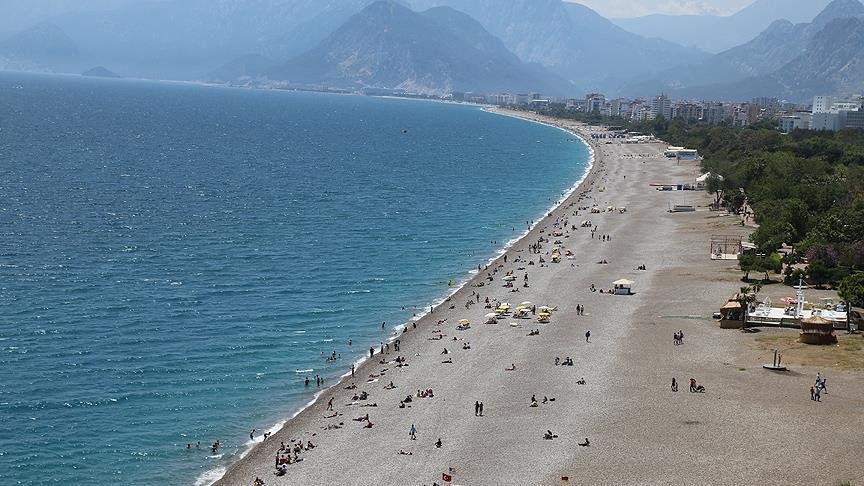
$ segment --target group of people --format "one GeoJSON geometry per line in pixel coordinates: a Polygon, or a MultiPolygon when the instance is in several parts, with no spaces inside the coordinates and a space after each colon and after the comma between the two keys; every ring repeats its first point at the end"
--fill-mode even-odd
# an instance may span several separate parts
{"type": "Polygon", "coordinates": [[[810,387],[811,400],[821,402],[821,396],[823,393],[827,394],[827,379],[822,376],[820,371],[816,376],[815,384],[810,387]]]}
{"type": "Polygon", "coordinates": [[[483,416],[484,405],[483,402],[477,401],[476,400],[474,406],[475,412],[475,416],[483,416]]]}
{"type": "Polygon", "coordinates": [[[292,440],[290,445],[287,445],[283,442],[281,442],[280,448],[276,453],[276,465],[277,475],[284,475],[287,471],[287,466],[301,461],[304,459],[299,456],[302,452],[314,449],[316,447],[310,440],[305,443],[301,439],[296,442],[292,440]]]}

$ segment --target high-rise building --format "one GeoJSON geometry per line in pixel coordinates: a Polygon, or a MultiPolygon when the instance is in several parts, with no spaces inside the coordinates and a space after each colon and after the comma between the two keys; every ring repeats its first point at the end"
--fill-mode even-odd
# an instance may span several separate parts
{"type": "Polygon", "coordinates": [[[694,103],[683,102],[681,103],[676,103],[672,105],[671,118],[675,119],[690,120],[700,120],[702,113],[702,107],[694,103]]]}
{"type": "Polygon", "coordinates": [[[586,95],[587,109],[588,112],[602,112],[605,106],[606,100],[605,96],[603,94],[595,93],[590,94],[586,95]]]}
{"type": "Polygon", "coordinates": [[[702,120],[710,124],[718,124],[728,119],[729,114],[726,106],[722,103],[714,103],[712,102],[703,107],[703,113],[702,120]]]}
{"type": "Polygon", "coordinates": [[[667,119],[671,119],[672,115],[671,106],[671,101],[665,94],[661,94],[653,99],[651,102],[651,117],[656,118],[662,116],[667,119]]]}
{"type": "Polygon", "coordinates": [[[815,113],[829,113],[834,103],[835,99],[833,96],[816,96],[814,98],[812,111],[815,115],[815,113]]]}

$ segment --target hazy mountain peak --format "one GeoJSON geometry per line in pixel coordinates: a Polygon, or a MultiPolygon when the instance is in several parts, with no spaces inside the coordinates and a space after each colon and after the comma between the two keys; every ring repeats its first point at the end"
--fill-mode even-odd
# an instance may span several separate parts
{"type": "Polygon", "coordinates": [[[828,4],[830,0],[757,0],[731,16],[701,15],[652,15],[641,17],[616,19],[615,23],[632,32],[648,37],[656,37],[686,45],[695,46],[715,53],[724,51],[752,40],[775,20],[786,19],[794,23],[809,22],[828,4]]]}
{"type": "Polygon", "coordinates": [[[0,50],[9,57],[43,60],[58,59],[67,59],[78,55],[78,48],[73,40],[59,27],[55,24],[50,22],[41,22],[10,37],[0,43],[0,50]]]}
{"type": "Polygon", "coordinates": [[[812,24],[820,28],[823,27],[835,19],[860,16],[864,15],[864,5],[858,0],[834,0],[826,6],[824,10],[817,15],[813,20],[812,24]]]}
{"type": "Polygon", "coordinates": [[[345,88],[368,87],[409,89],[418,92],[442,94],[453,90],[490,92],[506,90],[535,90],[562,93],[564,83],[548,82],[553,78],[541,70],[531,69],[505,48],[502,42],[490,34],[477,22],[465,14],[449,8],[435,8],[419,13],[391,0],[380,0],[368,6],[355,15],[312,50],[266,72],[270,79],[287,81],[293,84],[324,84],[345,88]]]}

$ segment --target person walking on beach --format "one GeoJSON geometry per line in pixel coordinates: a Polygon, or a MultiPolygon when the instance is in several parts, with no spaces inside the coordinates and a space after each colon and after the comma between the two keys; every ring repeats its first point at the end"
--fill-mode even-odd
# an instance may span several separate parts
{"type": "Polygon", "coordinates": [[[815,395],[815,389],[812,385],[810,388],[810,392],[811,400],[814,401],[816,400],[815,395]]]}
{"type": "Polygon", "coordinates": [[[416,440],[416,434],[417,430],[414,424],[413,423],[410,429],[409,434],[411,440],[416,440]]]}
{"type": "Polygon", "coordinates": [[[331,397],[328,402],[328,411],[333,411],[333,397],[331,397]]]}
{"type": "Polygon", "coordinates": [[[678,387],[676,379],[673,376],[671,385],[671,389],[673,392],[677,392],[678,391],[678,387]]]}
{"type": "Polygon", "coordinates": [[[475,411],[475,416],[479,416],[480,405],[479,401],[475,401],[475,407],[474,405],[475,411]]]}
{"type": "Polygon", "coordinates": [[[369,346],[371,347],[369,349],[370,357],[373,357],[374,353],[374,347],[369,346]]]}
{"type": "Polygon", "coordinates": [[[589,329],[585,334],[586,340],[586,342],[590,342],[590,337],[591,333],[589,329]]]}
{"type": "Polygon", "coordinates": [[[483,414],[484,406],[483,402],[480,402],[479,405],[479,414],[482,418],[483,414]]]}
{"type": "Polygon", "coordinates": [[[815,390],[815,399],[817,402],[821,402],[821,389],[820,387],[816,387],[815,390]]]}
{"type": "Polygon", "coordinates": [[[355,366],[352,362],[351,369],[351,374],[352,378],[354,377],[355,373],[355,366]]]}
{"type": "Polygon", "coordinates": [[[253,428],[249,434],[250,440],[253,440],[254,438],[254,434],[256,430],[256,429],[253,428]]]}

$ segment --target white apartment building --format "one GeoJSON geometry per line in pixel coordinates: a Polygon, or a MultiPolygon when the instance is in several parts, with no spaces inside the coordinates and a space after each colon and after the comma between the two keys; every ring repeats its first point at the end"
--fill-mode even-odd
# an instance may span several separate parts
{"type": "Polygon", "coordinates": [[[651,102],[651,117],[656,118],[662,116],[668,120],[672,118],[672,108],[671,101],[665,94],[661,94],[653,99],[651,102]]]}

